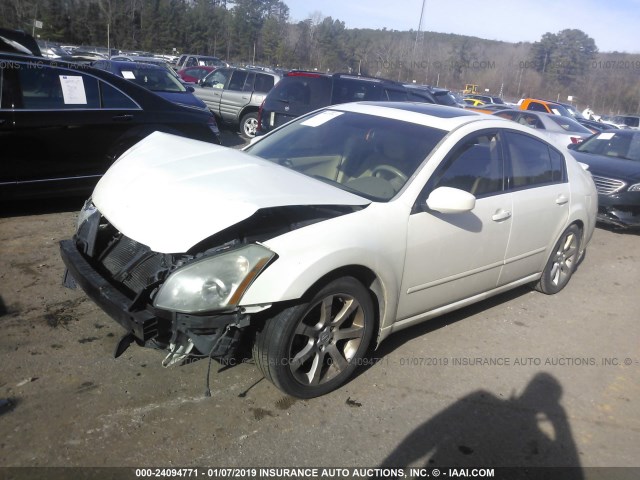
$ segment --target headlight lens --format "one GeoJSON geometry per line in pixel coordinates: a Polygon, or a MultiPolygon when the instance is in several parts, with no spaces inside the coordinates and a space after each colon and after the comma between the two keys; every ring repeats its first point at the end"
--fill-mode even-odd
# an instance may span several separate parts
{"type": "Polygon", "coordinates": [[[199,313],[232,308],[237,305],[245,292],[253,281],[275,256],[275,253],[260,245],[252,244],[239,249],[233,250],[200,260],[178,269],[170,275],[160,289],[154,301],[154,305],[159,308],[185,313],[199,313]]]}
{"type": "Polygon", "coordinates": [[[632,185],[628,188],[629,193],[630,192],[640,192],[640,183],[632,185]]]}

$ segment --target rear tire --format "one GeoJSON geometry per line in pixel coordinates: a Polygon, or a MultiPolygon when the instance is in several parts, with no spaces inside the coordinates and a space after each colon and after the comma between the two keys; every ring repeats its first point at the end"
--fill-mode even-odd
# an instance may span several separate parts
{"type": "Polygon", "coordinates": [[[314,295],[309,302],[285,308],[267,321],[262,331],[257,334],[253,349],[254,360],[266,378],[287,394],[300,398],[311,398],[323,395],[343,385],[351,376],[366,354],[372,337],[374,325],[374,311],[373,302],[367,289],[354,277],[344,277],[331,282],[314,295]]]}
{"type": "Polygon", "coordinates": [[[240,131],[242,136],[250,139],[255,137],[256,135],[258,124],[258,114],[255,112],[251,112],[244,115],[241,120],[240,127],[240,131]]]}
{"type": "Polygon", "coordinates": [[[557,293],[567,285],[578,264],[582,231],[578,226],[574,224],[568,227],[563,233],[554,248],[540,279],[534,288],[539,291],[546,294],[553,294],[557,293]]]}

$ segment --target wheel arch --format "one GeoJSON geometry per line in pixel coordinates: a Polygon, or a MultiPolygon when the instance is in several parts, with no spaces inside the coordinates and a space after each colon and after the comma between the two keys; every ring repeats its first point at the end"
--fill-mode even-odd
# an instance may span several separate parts
{"type": "Polygon", "coordinates": [[[266,316],[270,316],[269,310],[278,311],[281,307],[304,302],[310,299],[325,286],[336,279],[346,277],[352,277],[362,284],[367,291],[373,304],[375,314],[373,328],[376,347],[382,339],[380,335],[382,326],[389,323],[388,316],[396,313],[389,308],[397,304],[397,295],[386,285],[384,280],[370,267],[360,264],[349,264],[330,269],[321,274],[313,281],[308,283],[308,287],[296,298],[284,298],[276,302],[265,312],[266,316]]]}
{"type": "Polygon", "coordinates": [[[376,273],[368,267],[361,265],[353,264],[341,267],[326,273],[310,286],[302,297],[302,299],[310,298],[330,282],[339,278],[346,277],[353,277],[365,287],[370,297],[374,307],[375,315],[373,328],[375,332],[379,332],[382,318],[384,318],[386,307],[384,288],[382,282],[376,273]]]}
{"type": "Polygon", "coordinates": [[[240,123],[245,114],[252,113],[258,113],[259,109],[259,106],[251,105],[249,104],[242,108],[239,113],[237,119],[238,123],[240,123]]]}

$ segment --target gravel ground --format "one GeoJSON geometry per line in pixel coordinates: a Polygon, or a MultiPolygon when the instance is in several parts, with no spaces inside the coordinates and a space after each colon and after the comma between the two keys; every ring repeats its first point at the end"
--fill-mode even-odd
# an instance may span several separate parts
{"type": "Polygon", "coordinates": [[[11,400],[11,405],[0,404],[0,466],[35,466],[314,467],[438,466],[575,466],[588,467],[637,466],[640,441],[640,322],[640,235],[597,229],[585,259],[566,289],[551,297],[523,288],[393,335],[373,355],[374,363],[360,369],[356,378],[341,389],[323,397],[304,401],[286,397],[263,378],[251,361],[227,369],[213,363],[211,398],[204,397],[207,361],[164,369],[160,352],[132,346],[119,360],[111,355],[123,331],[78,290],[67,290],[60,285],[64,269],[58,253],[58,241],[72,236],[81,199],[42,205],[34,203],[4,211],[0,220],[0,355],[0,398],[11,400]]]}

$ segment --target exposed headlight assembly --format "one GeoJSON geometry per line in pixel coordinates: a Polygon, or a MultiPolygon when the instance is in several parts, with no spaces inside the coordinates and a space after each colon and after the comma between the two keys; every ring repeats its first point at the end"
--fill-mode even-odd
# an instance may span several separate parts
{"type": "Polygon", "coordinates": [[[78,231],[80,227],[89,217],[95,213],[97,209],[92,202],[91,196],[84,204],[78,215],[76,226],[76,231],[78,231]]]}
{"type": "Polygon", "coordinates": [[[178,269],[171,274],[161,287],[154,301],[154,307],[184,313],[201,313],[220,310],[228,310],[235,307],[251,284],[275,256],[275,253],[260,245],[252,244],[241,248],[232,250],[196,261],[178,269]]]}

